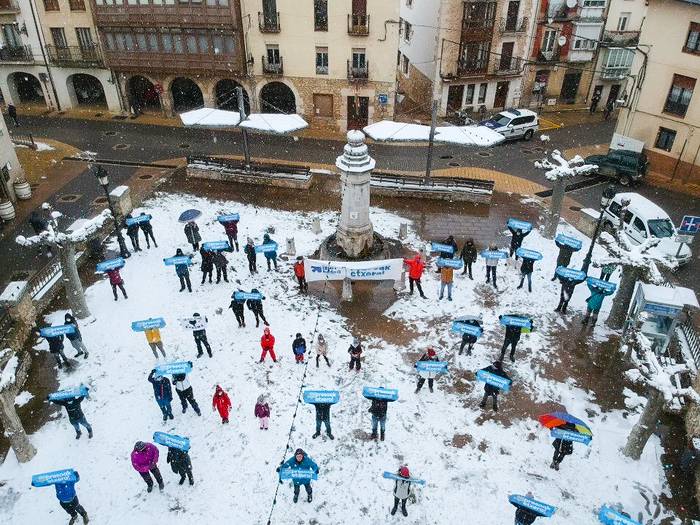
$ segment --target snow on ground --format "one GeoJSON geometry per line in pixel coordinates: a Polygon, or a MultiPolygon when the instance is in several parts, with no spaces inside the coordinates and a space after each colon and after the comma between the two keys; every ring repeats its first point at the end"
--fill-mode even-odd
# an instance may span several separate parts
{"type": "MultiPolygon", "coordinates": [[[[51,151],[55,149],[55,148],[46,143],[41,142],[39,141],[35,141],[35,147],[36,145],[35,151],[39,152],[46,151],[51,151]]],[[[24,144],[14,144],[15,149],[16,148],[29,148],[29,146],[24,144]]]]}
{"type": "MultiPolygon", "coordinates": [[[[507,500],[508,494],[532,491],[536,498],[559,507],[553,518],[539,521],[553,525],[597,523],[596,512],[602,504],[620,504],[634,515],[646,505],[639,490],[655,497],[665,489],[658,440],[653,437],[638,463],[624,458],[618,451],[636,417],[625,419],[621,410],[603,411],[573,377],[557,381],[544,375],[544,367],[563,357],[553,338],[568,325],[552,312],[558,298],[558,285],[549,281],[554,269],[554,245],[533,231],[523,245],[544,252],[545,260],[536,264],[533,294],[516,289],[516,269],[499,265],[500,294],[492,294],[483,283],[483,262],[477,262],[473,282],[456,275],[454,302],[436,302],[437,273],[427,270],[423,281],[428,300],[403,295],[384,314],[421,334],[402,348],[371,334],[361,334],[367,354],[361,373],[347,372],[347,348],[351,339],[346,320],[326,302],[318,300],[324,285],[312,285],[312,296],[298,296],[290,262],[281,262],[280,273],[266,273],[264,259],[259,257],[260,275],[249,277],[242,252],[228,256],[237,271],[229,273],[230,284],[199,284],[198,255],[192,268],[193,294],[181,293],[174,269],[161,263],[178,248],[189,249],[177,217],[184,208],[199,208],[204,214],[199,226],[204,242],[226,238],[215,218],[220,212],[240,212],[239,241],[251,236],[259,243],[267,226],[276,228],[271,237],[284,247],[285,238],[294,236],[298,254],[310,254],[333,229],[337,214],[321,213],[322,234],[311,233],[312,216],[182,195],[160,194],[139,211],[150,212],[159,248],[132,255],[122,272],[130,299],[115,302],[106,278],[85,290],[95,322],[80,327],[91,356],[70,373],[59,373],[61,389],[86,383],[92,394],[82,405],[96,437],[77,441],[64,412],[31,437],[39,452],[29,464],[19,466],[11,453],[0,470],[7,497],[0,498],[0,511],[14,523],[65,523],[68,517],[58,505],[52,488],[30,488],[31,474],[70,467],[79,470],[78,494],[94,524],[221,523],[229,517],[242,524],[266,524],[276,490],[280,489],[271,523],[367,524],[394,523],[447,524],[467,515],[470,525],[512,523],[514,510],[507,500]],[[195,365],[190,380],[204,415],[182,414],[176,397],[173,402],[175,420],[164,424],[146,376],[156,362],[142,334],[130,331],[131,320],[163,316],[168,326],[161,330],[168,358],[191,359],[195,365]],[[150,440],[154,430],[189,436],[196,486],[180,486],[165,461],[166,450],[161,446],[160,468],[166,482],[165,491],[149,494],[128,460],[135,440],[150,440]],[[498,416],[477,408],[484,385],[474,383],[472,372],[492,362],[504,337],[496,315],[514,309],[535,316],[536,331],[521,338],[515,366],[506,360],[506,367],[514,381],[513,392],[501,396],[498,416]],[[340,389],[342,401],[331,409],[335,442],[323,436],[313,441],[314,411],[310,405],[296,405],[305,367],[294,364],[290,345],[297,331],[310,340],[315,329],[328,339],[332,367],[310,365],[303,384],[309,388],[340,389]],[[556,402],[590,423],[594,436],[590,448],[577,443],[557,473],[549,468],[553,449],[548,433],[535,421],[539,413],[524,414],[514,408],[515,400],[529,398],[535,403],[556,402]],[[228,305],[239,278],[244,290],[257,287],[266,295],[265,308],[282,362],[258,364],[262,326],[256,329],[247,310],[247,328],[238,329],[228,305]],[[289,447],[303,447],[321,467],[312,502],[293,504],[290,484],[278,485],[274,467],[293,453],[284,451],[296,409],[289,447]],[[366,441],[370,428],[369,402],[360,395],[363,385],[384,385],[400,389],[400,400],[389,405],[386,442],[366,441]],[[380,477],[384,470],[394,471],[405,462],[414,476],[427,480],[427,486],[417,490],[417,504],[408,504],[409,518],[389,516],[393,483],[380,477]],[[450,361],[451,373],[437,382],[435,393],[414,394],[416,375],[406,352],[416,355],[431,343],[442,358],[450,361]],[[456,315],[482,313],[486,330],[472,357],[455,356],[458,337],[448,333],[449,320],[456,315]],[[214,357],[197,359],[193,338],[176,320],[196,312],[207,316],[214,357]],[[211,396],[218,383],[229,393],[233,406],[230,425],[223,426],[211,407],[211,396]],[[270,431],[260,431],[252,409],[260,393],[268,394],[272,411],[270,431]]],[[[373,207],[370,214],[377,231],[394,236],[404,219],[373,207]]],[[[579,314],[586,296],[585,285],[578,287],[569,309],[579,314]]],[[[595,340],[606,340],[610,333],[601,324],[594,329],[595,340]]],[[[46,316],[52,323],[62,323],[63,310],[46,316]]],[[[418,248],[425,243],[410,232],[408,242],[418,248]]],[[[601,322],[611,305],[607,298],[601,322]]]]}
{"type": "Polygon", "coordinates": [[[34,395],[27,391],[23,391],[17,395],[15,399],[15,403],[18,407],[26,404],[33,399],[34,395]]]}

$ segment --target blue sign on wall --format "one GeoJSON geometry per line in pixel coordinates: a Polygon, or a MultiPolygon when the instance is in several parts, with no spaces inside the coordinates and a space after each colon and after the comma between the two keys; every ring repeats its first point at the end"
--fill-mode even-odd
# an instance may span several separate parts
{"type": "Polygon", "coordinates": [[[66,334],[71,334],[75,332],[75,326],[71,324],[67,325],[61,325],[41,328],[39,332],[42,337],[53,337],[66,334]]]}
{"type": "Polygon", "coordinates": [[[677,317],[683,309],[675,307],[653,303],[645,303],[644,307],[644,311],[657,315],[669,317],[677,317]]]}
{"type": "Polygon", "coordinates": [[[222,223],[238,221],[240,220],[239,213],[231,213],[233,214],[229,214],[219,215],[217,218],[218,222],[222,223]]]}
{"type": "Polygon", "coordinates": [[[182,264],[189,265],[193,265],[192,259],[188,256],[173,256],[175,257],[164,258],[163,260],[165,265],[167,266],[184,265],[182,264]]]}
{"type": "Polygon", "coordinates": [[[577,281],[582,281],[586,279],[586,273],[582,271],[562,266],[558,266],[555,274],[565,279],[569,279],[577,281]]]}
{"type": "Polygon", "coordinates": [[[143,331],[153,329],[159,329],[167,326],[163,318],[148,318],[150,319],[135,321],[131,323],[131,327],[133,331],[143,331]]]}
{"type": "Polygon", "coordinates": [[[334,404],[339,402],[340,398],[340,392],[336,390],[305,390],[303,393],[303,399],[305,403],[314,404],[334,404]]]}
{"type": "Polygon", "coordinates": [[[449,267],[454,269],[458,269],[462,268],[463,262],[461,258],[457,259],[452,259],[438,258],[437,263],[438,267],[449,267]]]}
{"type": "Polygon", "coordinates": [[[179,362],[174,362],[158,365],[154,368],[156,375],[160,376],[180,374],[189,374],[192,370],[192,363],[188,361],[177,361],[179,362]]]}
{"type": "Polygon", "coordinates": [[[511,383],[511,380],[505,378],[493,373],[483,370],[479,370],[476,374],[477,381],[481,381],[496,387],[505,392],[509,392],[511,383]]]}
{"type": "Polygon", "coordinates": [[[389,97],[388,94],[382,93],[381,93],[377,95],[377,97],[379,104],[384,105],[388,104],[389,97]]]}
{"type": "Polygon", "coordinates": [[[255,246],[255,252],[258,253],[263,253],[276,252],[278,248],[278,244],[275,242],[270,242],[272,243],[268,243],[260,245],[255,246]]]}
{"type": "Polygon", "coordinates": [[[202,248],[206,251],[223,251],[231,249],[230,245],[228,241],[220,240],[222,241],[216,241],[206,242],[202,244],[202,248]]]}
{"type": "Polygon", "coordinates": [[[96,265],[96,270],[99,272],[105,272],[107,271],[121,268],[125,266],[125,261],[122,257],[117,258],[101,262],[96,265]]]}
{"type": "Polygon", "coordinates": [[[591,436],[572,431],[560,429],[561,428],[552,428],[550,434],[553,438],[559,438],[563,440],[581,443],[588,445],[592,439],[591,436]]]}
{"type": "Polygon", "coordinates": [[[529,222],[516,219],[510,218],[507,223],[508,226],[516,230],[521,230],[526,232],[532,230],[532,224],[529,222]]]}
{"type": "Polygon", "coordinates": [[[454,254],[454,247],[451,245],[434,242],[432,242],[431,245],[431,250],[432,252],[436,252],[454,254]]]}
{"type": "Polygon", "coordinates": [[[550,517],[556,512],[556,507],[525,496],[515,494],[509,496],[509,502],[517,506],[529,509],[538,514],[544,517],[550,517]]]}
{"type": "Polygon", "coordinates": [[[260,300],[264,299],[263,293],[244,292],[236,291],[232,296],[232,298],[239,301],[244,300],[260,300]]]}
{"type": "Polygon", "coordinates": [[[177,435],[160,432],[156,431],[153,435],[153,440],[154,442],[166,447],[175,448],[180,450],[187,451],[190,449],[190,442],[189,438],[177,435]]]}
{"type": "Polygon", "coordinates": [[[581,250],[582,245],[582,241],[573,237],[562,234],[558,234],[555,239],[555,241],[560,243],[571,248],[575,251],[581,250]]]}
{"type": "Polygon", "coordinates": [[[363,396],[370,399],[375,399],[391,401],[397,401],[399,394],[398,389],[389,389],[381,387],[371,387],[365,386],[363,389],[363,396]]]}
{"type": "Polygon", "coordinates": [[[482,335],[483,331],[480,327],[472,324],[457,320],[452,323],[451,331],[458,333],[466,333],[473,336],[478,337],[482,335]]]}
{"type": "Polygon", "coordinates": [[[529,259],[533,259],[537,261],[542,259],[543,257],[541,253],[537,251],[524,248],[521,247],[516,250],[516,255],[520,257],[529,259]]]}
{"type": "Polygon", "coordinates": [[[78,481],[77,474],[74,469],[66,469],[62,470],[33,475],[31,485],[37,487],[49,486],[58,483],[69,483],[78,481]]]}

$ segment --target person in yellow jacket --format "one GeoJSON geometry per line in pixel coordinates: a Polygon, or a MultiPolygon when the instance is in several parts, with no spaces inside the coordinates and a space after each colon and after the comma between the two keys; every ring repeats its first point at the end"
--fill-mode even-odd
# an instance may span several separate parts
{"type": "Polygon", "coordinates": [[[159,348],[164,358],[166,357],[159,329],[154,327],[153,329],[148,329],[144,331],[147,341],[156,359],[158,358],[157,348],[158,350],[159,348]]]}

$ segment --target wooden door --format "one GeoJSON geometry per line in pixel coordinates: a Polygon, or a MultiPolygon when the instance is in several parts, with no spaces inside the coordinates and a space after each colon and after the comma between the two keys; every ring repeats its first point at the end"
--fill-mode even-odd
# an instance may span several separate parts
{"type": "Polygon", "coordinates": [[[495,97],[494,100],[494,108],[504,108],[506,104],[509,88],[509,81],[497,82],[495,97]]]}
{"type": "Polygon", "coordinates": [[[503,71],[507,71],[515,68],[512,66],[513,58],[514,42],[507,42],[502,44],[500,62],[499,69],[503,71]]]}
{"type": "Polygon", "coordinates": [[[347,130],[362,130],[368,123],[369,97],[355,97],[349,96],[347,99],[347,130]]]}
{"type": "Polygon", "coordinates": [[[333,95],[329,94],[313,94],[314,113],[316,117],[327,118],[333,118],[333,95]]]}
{"type": "Polygon", "coordinates": [[[464,85],[453,85],[448,87],[447,111],[449,112],[447,113],[459,111],[462,107],[462,103],[464,91],[464,85]]]}

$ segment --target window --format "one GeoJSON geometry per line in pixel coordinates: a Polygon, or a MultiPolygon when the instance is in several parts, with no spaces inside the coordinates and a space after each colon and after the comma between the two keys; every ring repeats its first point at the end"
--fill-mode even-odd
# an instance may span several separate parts
{"type": "Polygon", "coordinates": [[[225,35],[224,38],[224,49],[226,54],[233,54],[235,51],[235,43],[234,39],[232,35],[225,35]]]}
{"type": "Polygon", "coordinates": [[[469,105],[473,104],[474,95],[475,91],[475,84],[468,84],[467,87],[465,101],[465,105],[469,105]]]}
{"type": "Polygon", "coordinates": [[[172,53],[173,51],[173,39],[171,34],[165,32],[161,35],[163,50],[163,52],[168,53],[172,53]]]}
{"type": "Polygon", "coordinates": [[[315,31],[328,31],[328,9],[327,0],[314,0],[314,25],[315,31]]]}
{"type": "Polygon", "coordinates": [[[195,35],[193,34],[189,34],[187,35],[186,36],[186,43],[187,53],[190,54],[196,54],[198,53],[197,46],[197,40],[195,35]]]}
{"type": "Polygon", "coordinates": [[[483,83],[479,85],[478,103],[480,104],[484,104],[486,99],[486,95],[488,83],[483,83]]]}
{"type": "Polygon", "coordinates": [[[617,26],[617,31],[626,31],[628,26],[629,26],[629,20],[631,16],[631,12],[622,12],[619,16],[617,26]]]}
{"type": "Polygon", "coordinates": [[[585,7],[605,7],[605,0],[584,0],[583,5],[585,7]]]}
{"type": "Polygon", "coordinates": [[[105,45],[108,50],[114,50],[115,48],[114,35],[111,33],[104,33],[105,41],[105,45]]]}
{"type": "Polygon", "coordinates": [[[648,222],[648,227],[650,232],[653,237],[662,238],[666,238],[675,236],[675,229],[671,221],[667,219],[650,219],[648,222]]]}
{"type": "Polygon", "coordinates": [[[541,50],[544,52],[549,52],[553,51],[556,38],[556,30],[546,30],[543,35],[542,42],[541,50]]]}
{"type": "Polygon", "coordinates": [[[146,35],[142,33],[137,33],[136,36],[136,43],[139,51],[144,52],[148,51],[147,50],[146,35]]]}
{"type": "Polygon", "coordinates": [[[641,234],[641,236],[646,237],[647,235],[646,229],[644,223],[640,218],[636,217],[635,218],[632,224],[632,225],[635,230],[641,234]]]}
{"type": "Polygon", "coordinates": [[[213,44],[213,50],[215,55],[221,54],[223,51],[223,37],[220,35],[214,35],[212,40],[213,44]]]}
{"type": "Polygon", "coordinates": [[[182,40],[182,36],[179,31],[180,30],[175,30],[173,35],[174,52],[178,54],[180,54],[184,53],[184,49],[182,40]]]}
{"type": "Polygon", "coordinates": [[[353,49],[352,54],[352,67],[356,69],[364,69],[366,66],[366,55],[364,49],[353,49]]]}
{"type": "Polygon", "coordinates": [[[12,48],[17,48],[22,46],[22,42],[18,28],[18,24],[2,24],[2,32],[4,39],[4,43],[7,47],[12,48]]]}
{"type": "Polygon", "coordinates": [[[663,111],[677,116],[684,117],[686,113],[691,100],[696,79],[676,74],[674,74],[673,81],[666,100],[663,111]]]}
{"type": "Polygon", "coordinates": [[[400,65],[401,61],[401,57],[402,55],[400,49],[397,53],[397,69],[400,65]]]}
{"type": "Polygon", "coordinates": [[[86,10],[84,0],[69,0],[69,7],[71,11],[84,11],[86,10]]]}
{"type": "Polygon", "coordinates": [[[660,126],[654,146],[655,147],[670,152],[674,143],[676,135],[676,131],[666,128],[660,126]]]}
{"type": "Polygon", "coordinates": [[[148,52],[159,52],[158,40],[157,33],[156,35],[155,30],[147,30],[148,52]]]}
{"type": "Polygon", "coordinates": [[[700,54],[700,23],[691,22],[683,51],[689,53],[693,53],[700,54]]]}
{"type": "Polygon", "coordinates": [[[198,40],[199,52],[202,54],[210,54],[211,50],[210,49],[209,36],[205,33],[199,32],[197,40],[198,40]]]}
{"type": "Polygon", "coordinates": [[[67,48],[67,43],[64,30],[63,28],[50,28],[50,30],[55,47],[60,48],[67,48]]]}
{"type": "Polygon", "coordinates": [[[574,49],[581,50],[593,50],[596,48],[597,44],[596,40],[581,38],[576,38],[574,42],[574,49]]]}
{"type": "Polygon", "coordinates": [[[79,46],[81,50],[94,50],[96,46],[92,38],[91,30],[88,26],[87,28],[81,27],[76,27],[75,30],[76,36],[79,46]]]}
{"type": "Polygon", "coordinates": [[[406,42],[410,42],[411,37],[412,33],[412,24],[407,21],[404,20],[404,32],[403,37],[406,42]]]}
{"type": "Polygon", "coordinates": [[[324,47],[316,47],[316,74],[323,75],[327,75],[329,71],[328,58],[328,48],[324,47]]]}
{"type": "Polygon", "coordinates": [[[279,49],[277,45],[268,45],[266,50],[267,54],[267,60],[268,64],[273,65],[280,65],[280,56],[279,49]]]}
{"type": "Polygon", "coordinates": [[[135,45],[133,35],[129,33],[126,33],[122,36],[124,36],[125,47],[127,51],[134,51],[135,49],[135,45]]]}
{"type": "Polygon", "coordinates": [[[45,11],[59,11],[59,9],[58,0],[44,0],[44,5],[45,11]]]}
{"type": "Polygon", "coordinates": [[[410,63],[409,59],[405,54],[403,57],[402,67],[402,71],[404,75],[408,76],[410,63]]]}

